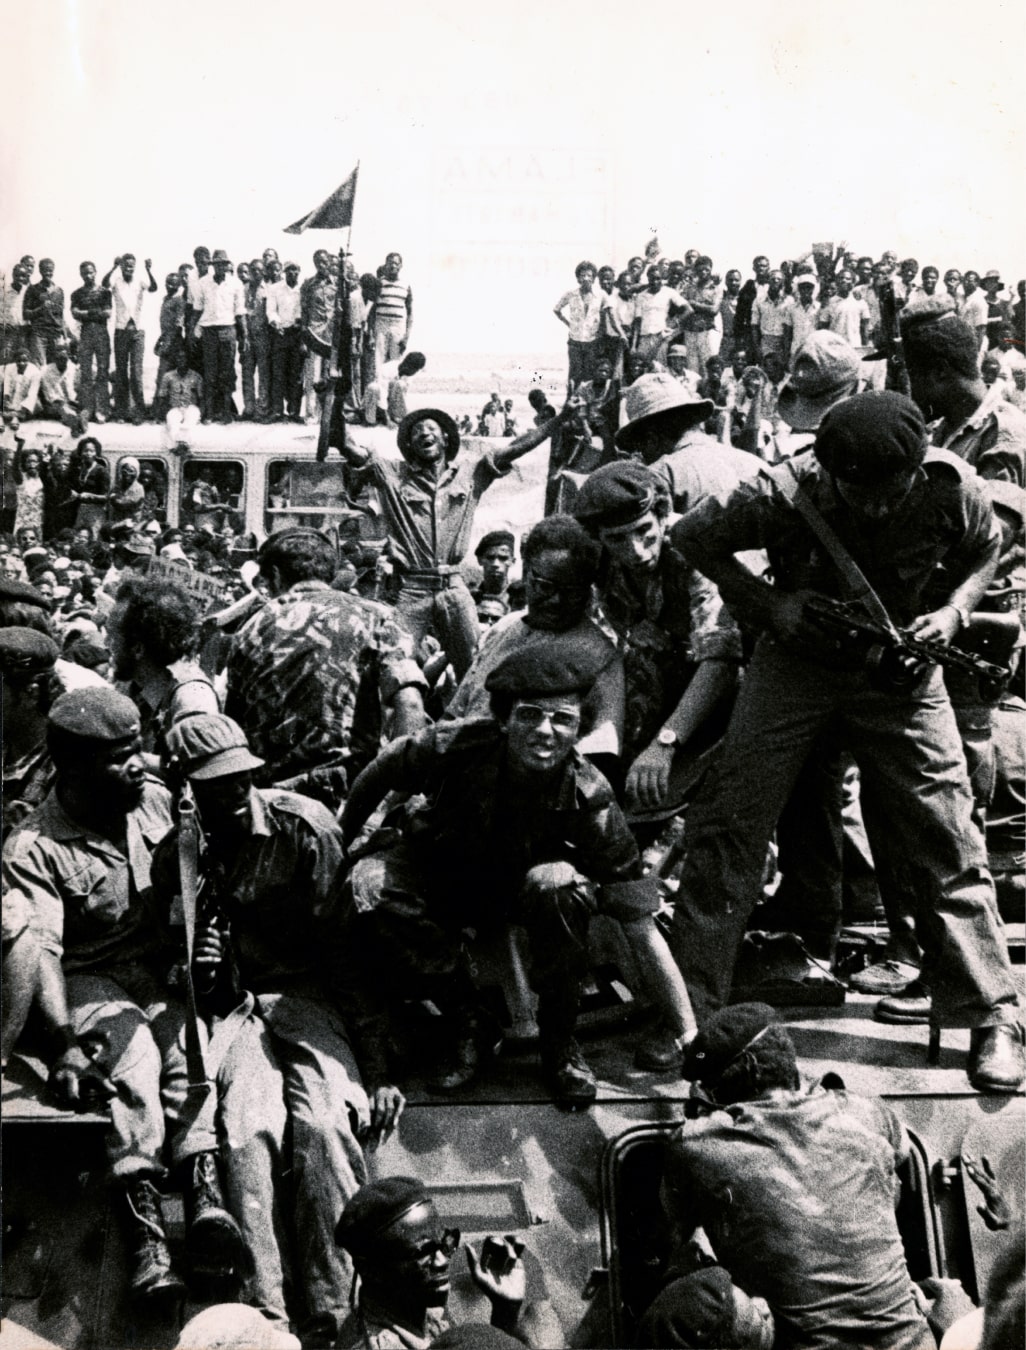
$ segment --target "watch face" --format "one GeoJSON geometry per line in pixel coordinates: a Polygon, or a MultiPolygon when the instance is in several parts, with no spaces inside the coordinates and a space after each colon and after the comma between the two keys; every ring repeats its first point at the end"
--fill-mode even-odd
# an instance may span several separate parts
{"type": "Polygon", "coordinates": [[[676,734],[670,729],[662,728],[658,735],[658,743],[664,746],[675,746],[677,739],[676,734]]]}

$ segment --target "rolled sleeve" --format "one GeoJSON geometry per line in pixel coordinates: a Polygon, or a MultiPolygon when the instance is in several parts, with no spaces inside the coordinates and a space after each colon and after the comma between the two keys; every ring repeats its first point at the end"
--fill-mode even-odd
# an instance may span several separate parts
{"type": "Polygon", "coordinates": [[[689,584],[690,621],[692,654],[695,661],[719,660],[740,662],[742,654],[740,631],[730,613],[724,605],[716,586],[700,573],[693,569],[689,584]]]}
{"type": "Polygon", "coordinates": [[[64,908],[60,893],[56,887],[39,844],[39,836],[33,831],[16,831],[5,845],[2,871],[3,881],[3,936],[6,941],[30,927],[38,940],[42,950],[60,959],[63,953],[64,908]],[[8,932],[9,923],[14,931],[8,932]]]}
{"type": "Polygon", "coordinates": [[[389,706],[401,689],[411,687],[426,690],[428,685],[425,675],[413,655],[413,638],[395,619],[389,617],[384,619],[375,627],[372,637],[372,645],[378,659],[378,682],[379,696],[383,706],[389,706]]]}

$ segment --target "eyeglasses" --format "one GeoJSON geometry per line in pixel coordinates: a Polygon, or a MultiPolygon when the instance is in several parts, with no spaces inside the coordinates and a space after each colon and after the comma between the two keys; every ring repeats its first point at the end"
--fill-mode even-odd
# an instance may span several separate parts
{"type": "Polygon", "coordinates": [[[539,727],[547,720],[554,730],[574,733],[580,725],[580,714],[568,711],[551,711],[538,705],[520,703],[513,709],[511,719],[521,725],[534,729],[539,727]]]}
{"type": "Polygon", "coordinates": [[[405,1259],[413,1262],[419,1266],[427,1266],[433,1262],[438,1253],[444,1254],[447,1258],[452,1256],[460,1244],[461,1234],[459,1229],[445,1229],[439,1238],[430,1239],[422,1243],[413,1251],[404,1254],[405,1259]]]}
{"type": "Polygon", "coordinates": [[[527,576],[538,599],[543,599],[558,595],[571,600],[585,598],[590,590],[590,586],[578,584],[569,584],[552,580],[529,568],[527,576]]]}

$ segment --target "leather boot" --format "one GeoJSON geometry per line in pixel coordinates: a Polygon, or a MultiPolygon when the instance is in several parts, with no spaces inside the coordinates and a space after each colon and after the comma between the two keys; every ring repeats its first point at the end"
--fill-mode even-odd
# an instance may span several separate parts
{"type": "Polygon", "coordinates": [[[571,1038],[561,1043],[546,1044],[543,1039],[541,1050],[542,1068],[556,1105],[566,1110],[584,1109],[593,1103],[597,1094],[596,1080],[575,1039],[571,1038]]]}
{"type": "Polygon", "coordinates": [[[142,1298],[184,1296],[186,1286],[173,1272],[157,1188],[150,1180],[138,1180],[128,1184],[124,1190],[127,1234],[133,1266],[130,1282],[131,1294],[142,1298]]]}
{"type": "Polygon", "coordinates": [[[972,1086],[981,1092],[1013,1093],[1021,1088],[1026,1078],[1026,1060],[1023,1043],[1023,1028],[1016,1024],[1003,1024],[973,1029],[970,1034],[970,1045],[967,1066],[967,1073],[972,1086]]]}
{"type": "Polygon", "coordinates": [[[245,1276],[248,1260],[248,1251],[239,1226],[225,1206],[215,1154],[207,1150],[188,1159],[183,1194],[187,1224],[186,1247],[193,1276],[211,1281],[242,1280],[245,1276]]]}
{"type": "Polygon", "coordinates": [[[426,1085],[429,1091],[439,1093],[453,1093],[471,1085],[480,1077],[495,1054],[498,1036],[491,1019],[474,1011],[465,1010],[454,1018],[456,1036],[451,1051],[439,1071],[426,1085]]]}

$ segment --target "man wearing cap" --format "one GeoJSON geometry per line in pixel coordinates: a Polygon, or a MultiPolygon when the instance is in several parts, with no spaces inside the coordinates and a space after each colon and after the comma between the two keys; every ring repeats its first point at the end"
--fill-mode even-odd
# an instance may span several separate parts
{"type": "Polygon", "coordinates": [[[474,602],[462,578],[459,567],[469,547],[475,511],[483,493],[512,467],[514,462],[553,434],[554,420],[530,430],[501,448],[486,448],[461,454],[459,430],[450,415],[437,409],[420,409],[404,418],[396,434],[402,463],[347,441],[342,452],[354,474],[354,497],[365,477],[377,491],[395,565],[398,587],[395,603],[398,614],[418,643],[427,633],[439,639],[459,679],[466,673],[478,645],[479,633],[474,602]]]}
{"type": "Polygon", "coordinates": [[[810,273],[799,275],[795,280],[794,287],[796,296],[791,308],[791,338],[792,368],[797,355],[808,339],[818,328],[820,306],[814,297],[818,282],[816,276],[810,273]]]}
{"type": "Polygon", "coordinates": [[[232,397],[236,385],[235,366],[237,349],[244,351],[248,341],[245,292],[241,283],[229,271],[231,264],[225,249],[215,249],[212,258],[212,272],[199,281],[195,295],[196,323],[202,346],[204,389],[204,422],[214,419],[223,424],[230,424],[234,416],[232,397]]]}
{"type": "MultiPolygon", "coordinates": [[[[430,1192],[417,1178],[393,1175],[362,1186],[348,1202],[337,1225],[336,1240],[351,1255],[360,1283],[357,1304],[342,1326],[335,1350],[426,1350],[451,1329],[445,1309],[450,1291],[449,1266],[461,1240],[459,1230],[443,1228],[430,1192]]],[[[470,1243],[464,1244],[472,1278],[491,1303],[491,1327],[519,1335],[508,1343],[557,1346],[557,1340],[536,1341],[530,1334],[532,1305],[524,1306],[526,1276],[522,1260],[523,1244],[511,1236],[500,1240],[487,1237],[479,1255],[470,1243]]],[[[493,1344],[487,1327],[477,1337],[459,1343],[483,1348],[493,1344]]]]}
{"type": "Polygon", "coordinates": [[[425,988],[450,1011],[457,1035],[453,1063],[434,1084],[439,1091],[457,1090],[477,1076],[486,1046],[462,931],[467,928],[496,931],[513,922],[526,928],[531,949],[531,981],[539,999],[537,1016],[543,1072],[558,1104],[570,1108],[587,1106],[596,1096],[595,1079],[573,1037],[586,967],[589,917],[600,912],[619,921],[648,990],[678,1039],[692,1025],[686,996],[653,918],[659,900],[654,878],[644,878],[637,847],[606,779],[576,752],[584,702],[605,654],[555,632],[548,643],[512,652],[487,678],[493,719],[446,723],[392,744],[359,776],[350,793],[342,820],[347,847],[389,791],[425,795],[424,805],[407,813],[400,842],[358,860],[348,879],[369,965],[379,972],[380,988],[425,988]]]}
{"type": "MultiPolygon", "coordinates": [[[[403,735],[422,726],[425,677],[413,657],[413,639],[385,606],[330,587],[338,564],[334,543],[317,531],[297,528],[272,534],[257,554],[271,597],[233,637],[227,660],[226,712],[244,728],[253,749],[266,764],[258,780],[261,785],[307,776],[300,790],[324,796],[309,775],[331,777],[331,766],[344,766],[355,758],[357,770],[378,752],[384,716],[391,714],[393,735],[403,735]]],[[[337,804],[339,792],[332,788],[331,803],[337,804]]]]}
{"type": "Polygon", "coordinates": [[[829,330],[818,330],[810,333],[795,351],[792,372],[781,387],[777,402],[777,416],[792,432],[776,432],[768,455],[772,462],[787,458],[811,447],[815,432],[827,411],[839,401],[854,394],[858,389],[861,365],[859,354],[844,337],[829,330]]]}
{"type": "Polygon", "coordinates": [[[769,1306],[776,1335],[758,1337],[758,1320],[748,1321],[753,1340],[713,1338],[694,1343],[722,1345],[785,1345],[803,1350],[831,1350],[842,1345],[874,1350],[929,1350],[936,1343],[917,1302],[894,1212],[899,1188],[896,1172],[910,1154],[905,1128],[885,1102],[848,1093],[842,1085],[801,1087],[792,1038],[765,1004],[747,1003],[724,1009],[709,1019],[685,1052],[684,1071],[706,1111],[682,1125],[668,1144],[662,1191],[663,1206],[681,1247],[700,1226],[735,1287],[769,1306]]]}
{"type": "MultiPolygon", "coordinates": [[[[391,1134],[403,1109],[403,1096],[389,1082],[381,1045],[364,1037],[358,981],[361,960],[342,912],[342,833],[325,806],[294,792],[253,787],[253,772],[264,764],[250,750],[240,726],[222,715],[197,714],[177,722],[167,734],[170,756],[194,794],[205,839],[201,864],[206,910],[218,916],[196,931],[196,965],[206,970],[206,984],[220,967],[230,972],[237,992],[251,991],[281,1071],[291,1133],[291,1161],[302,1286],[306,1302],[308,1344],[329,1344],[345,1309],[350,1279],[332,1239],[339,1212],[366,1176],[361,1142],[391,1134]],[[366,1092],[357,1061],[366,1069],[366,1092]]],[[[178,837],[175,831],[162,842],[153,864],[154,888],[169,902],[177,888],[178,837]]]]}
{"type": "Polygon", "coordinates": [[[792,345],[792,313],[794,302],[784,289],[784,274],[776,269],[769,273],[766,296],[757,299],[753,305],[751,325],[752,351],[760,363],[771,353],[778,354],[785,366],[789,364],[792,345]]]}
{"type": "Polygon", "coordinates": [[[670,541],[671,503],[662,481],[640,463],[625,461],[598,468],[582,485],[574,515],[602,546],[605,555],[598,590],[603,616],[616,633],[623,652],[626,684],[624,739],[628,805],[645,810],[658,809],[668,794],[672,764],[679,751],[707,750],[716,736],[717,718],[732,695],[741,654],[740,633],[714,587],[670,541]]]}
{"type": "Polygon", "coordinates": [[[957,727],[936,665],[904,688],[877,687],[862,651],[827,639],[806,610],[810,596],[847,597],[841,570],[793,500],[801,491],[875,588],[891,623],[919,638],[949,644],[985,591],[1000,552],[1000,534],[981,484],[955,456],[927,448],[925,427],[916,405],[896,392],[858,394],[835,405],[820,424],[814,452],[789,461],[722,502],[711,498],[677,525],[673,537],[744,618],[765,630],[746,675],[721,758],[689,819],[689,845],[672,932],[675,954],[699,1003],[700,1024],[726,1001],[744,923],[759,897],[767,842],[809,749],[828,726],[836,726],[862,771],[863,805],[906,868],[925,949],[923,981],[932,992],[934,1025],[971,1028],[968,1076],[980,1091],[1015,1090],[1023,1081],[1023,1047],[1007,954],[996,925],[994,894],[981,833],[972,820],[972,799],[957,727]],[[756,577],[733,556],[742,549],[763,546],[769,551],[775,584],[756,577]],[[925,613],[940,574],[947,597],[925,613]]]}
{"type": "Polygon", "coordinates": [[[143,307],[146,293],[157,293],[158,287],[149,258],[144,263],[148,279],[148,285],[137,275],[135,254],[127,253],[116,258],[112,267],[101,281],[101,286],[110,290],[113,298],[115,321],[114,344],[115,369],[113,421],[124,421],[130,419],[137,425],[141,424],[145,413],[145,398],[143,386],[143,365],[145,354],[145,332],[141,326],[143,307]]]}
{"type": "Polygon", "coordinates": [[[3,700],[3,838],[46,798],[53,785],[54,769],[46,744],[47,716],[51,702],[50,683],[60,652],[55,642],[43,632],[24,626],[0,626],[0,670],[3,700]]]}
{"type": "Polygon", "coordinates": [[[240,1230],[222,1206],[212,1094],[191,1094],[185,1052],[185,1009],[166,989],[168,950],[149,910],[151,858],[157,843],[172,825],[168,792],[145,778],[139,752],[139,717],[131,701],[108,687],[63,694],[50,708],[47,738],[57,777],[53,791],[4,843],[4,904],[25,916],[39,949],[40,976],[35,999],[51,1044],[50,1087],[62,1105],[77,1106],[105,1076],[104,1095],[112,1095],[106,1153],[112,1178],[121,1193],[133,1254],[132,1291],[143,1296],[182,1290],[171,1268],[155,1184],[165,1176],[165,1155],[185,1182],[189,1255],[196,1264],[219,1264],[227,1246],[241,1246],[240,1230]]]}

